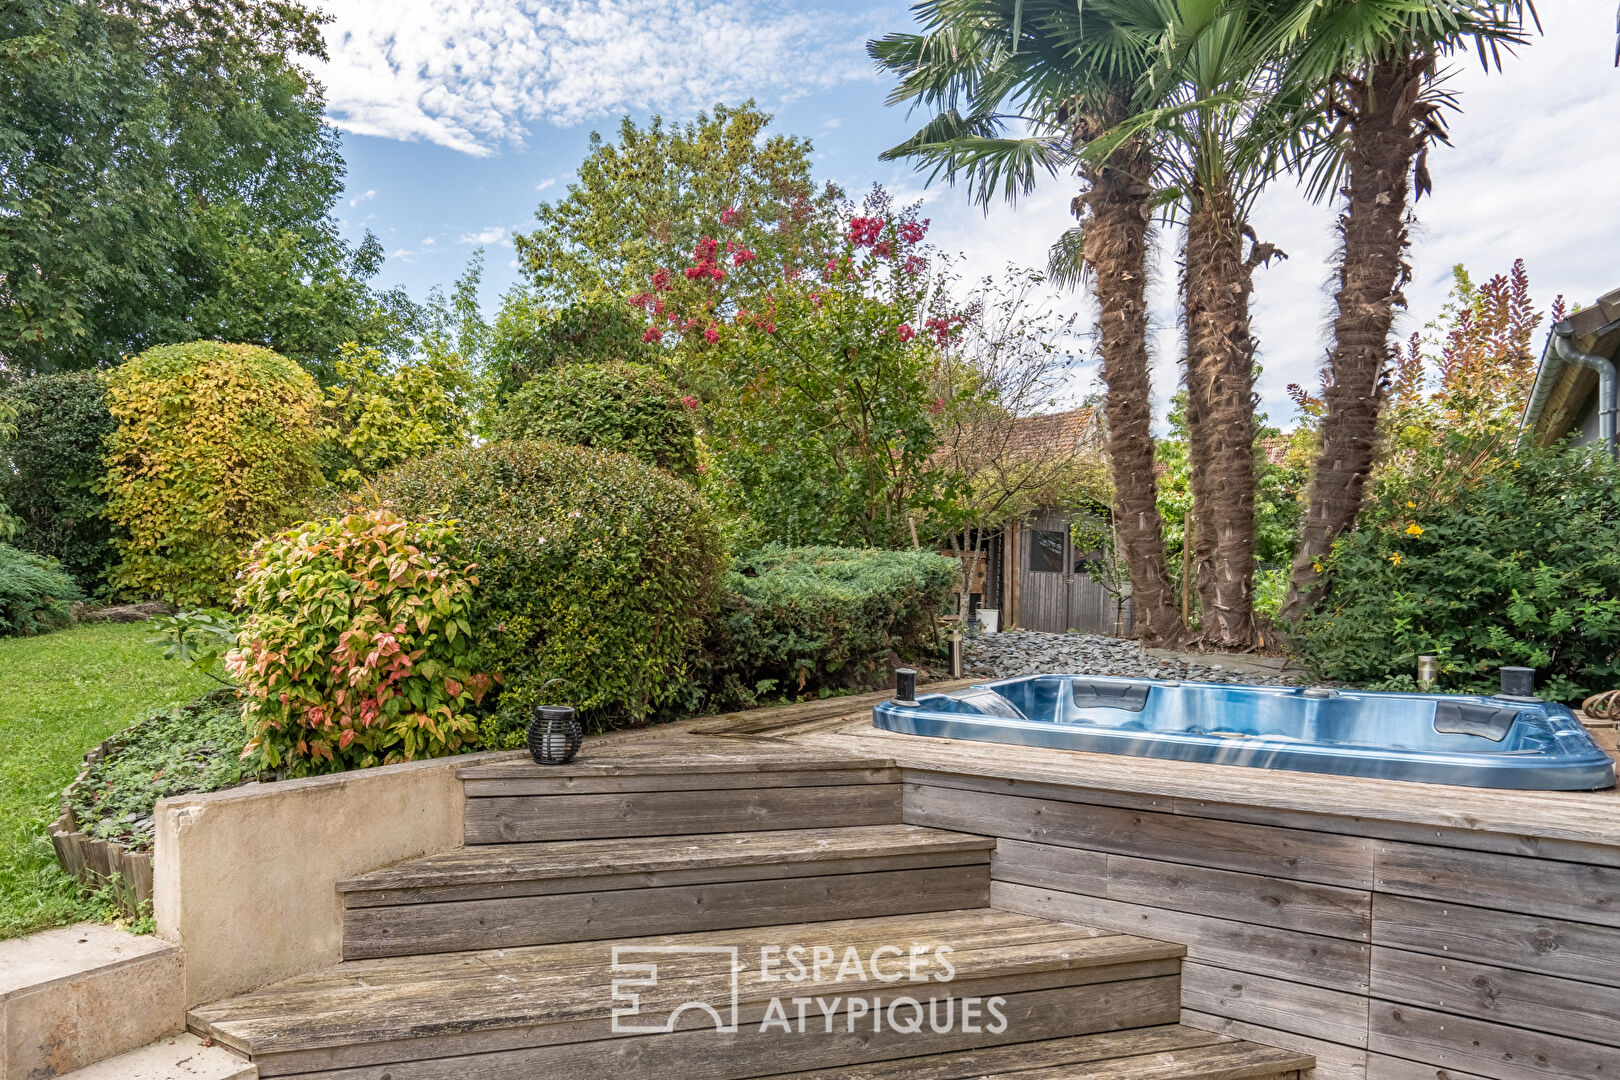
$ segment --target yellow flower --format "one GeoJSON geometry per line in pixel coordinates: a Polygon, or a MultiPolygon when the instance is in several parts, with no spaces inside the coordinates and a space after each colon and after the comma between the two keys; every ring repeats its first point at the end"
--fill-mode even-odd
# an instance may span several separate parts
{"type": "Polygon", "coordinates": [[[1417,536],[1421,536],[1425,530],[1415,522],[1410,524],[1405,531],[1408,535],[1417,536]]]}
{"type": "Polygon", "coordinates": [[[1388,557],[1390,562],[1394,565],[1398,566],[1403,562],[1403,557],[1399,552],[1395,552],[1388,557]]]}
{"type": "Polygon", "coordinates": [[[1313,571],[1319,574],[1323,572],[1323,568],[1321,562],[1314,562],[1313,565],[1313,571]]]}
{"type": "Polygon", "coordinates": [[[1407,508],[1416,508],[1415,502],[1408,500],[1406,504],[1407,508]]]}

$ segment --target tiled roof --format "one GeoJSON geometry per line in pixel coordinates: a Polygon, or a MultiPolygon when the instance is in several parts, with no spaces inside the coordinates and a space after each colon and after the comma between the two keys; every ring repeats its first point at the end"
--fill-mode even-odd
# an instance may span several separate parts
{"type": "Polygon", "coordinates": [[[1008,442],[1008,450],[1015,454],[1034,454],[1057,448],[1067,449],[1079,445],[1101,445],[1102,433],[1091,408],[1082,407],[1064,412],[1021,417],[1016,422],[1008,442]]]}

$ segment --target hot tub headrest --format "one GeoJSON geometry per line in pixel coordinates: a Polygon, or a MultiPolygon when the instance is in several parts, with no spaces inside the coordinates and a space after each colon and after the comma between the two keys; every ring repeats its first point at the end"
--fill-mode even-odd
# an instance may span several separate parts
{"type": "Polygon", "coordinates": [[[1074,704],[1080,709],[1101,707],[1119,709],[1132,712],[1141,712],[1145,707],[1151,685],[1145,682],[1108,682],[1074,679],[1071,683],[1074,704]]]}
{"type": "Polygon", "coordinates": [[[1469,702],[1442,701],[1437,703],[1433,727],[1438,733],[1476,736],[1500,743],[1507,735],[1520,710],[1509,707],[1493,706],[1469,702]]]}

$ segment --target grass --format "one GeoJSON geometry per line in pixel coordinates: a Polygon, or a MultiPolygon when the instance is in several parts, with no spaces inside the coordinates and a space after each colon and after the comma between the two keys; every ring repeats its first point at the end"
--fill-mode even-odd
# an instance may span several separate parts
{"type": "Polygon", "coordinates": [[[150,626],[139,624],[90,624],[32,638],[0,638],[0,939],[86,919],[110,920],[116,912],[109,902],[81,897],[75,884],[59,870],[45,829],[58,814],[59,793],[77,773],[84,752],[150,711],[197,697],[218,685],[179,661],[164,660],[158,648],[147,643],[150,626]]]}

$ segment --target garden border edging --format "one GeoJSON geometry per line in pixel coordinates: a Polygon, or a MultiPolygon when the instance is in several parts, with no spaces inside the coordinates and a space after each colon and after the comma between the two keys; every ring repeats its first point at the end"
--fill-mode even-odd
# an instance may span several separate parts
{"type": "Polygon", "coordinates": [[[340,962],[343,906],[335,882],[403,860],[462,846],[464,800],[457,772],[470,764],[523,756],[521,751],[452,756],[302,779],[250,784],[217,792],[170,797],[156,806],[153,903],[158,935],[186,948],[186,1006],[248,991],[270,982],[340,962]]]}

